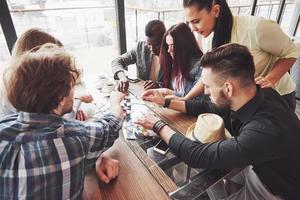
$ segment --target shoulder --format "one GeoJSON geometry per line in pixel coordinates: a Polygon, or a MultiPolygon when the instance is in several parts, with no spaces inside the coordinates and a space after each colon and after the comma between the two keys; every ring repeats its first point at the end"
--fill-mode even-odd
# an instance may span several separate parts
{"type": "Polygon", "coordinates": [[[200,58],[192,58],[190,61],[190,69],[191,73],[199,73],[197,72],[201,71],[200,62],[200,58]]]}
{"type": "Polygon", "coordinates": [[[79,136],[83,134],[85,135],[87,131],[89,126],[85,123],[87,122],[82,122],[75,119],[68,119],[62,118],[62,123],[64,128],[65,136],[79,136]]]}
{"type": "Polygon", "coordinates": [[[262,17],[252,16],[234,16],[234,22],[237,22],[239,24],[253,24],[253,25],[257,24],[262,21],[270,21],[272,20],[268,20],[262,17]]]}
{"type": "Polygon", "coordinates": [[[137,49],[143,49],[147,47],[147,43],[144,41],[139,41],[136,46],[137,49]]]}
{"type": "Polygon", "coordinates": [[[263,91],[264,99],[264,107],[271,107],[268,109],[275,111],[276,111],[278,110],[274,110],[275,108],[279,110],[281,110],[277,112],[284,112],[290,109],[289,108],[289,107],[285,100],[282,97],[275,89],[271,88],[267,88],[263,89],[260,89],[263,91]],[[273,107],[274,109],[272,109],[273,107]]]}
{"type": "Polygon", "coordinates": [[[253,30],[254,31],[255,31],[261,28],[264,24],[275,23],[274,21],[266,19],[261,17],[251,16],[234,16],[234,22],[236,25],[237,29],[245,29],[249,31],[253,30]]]}
{"type": "Polygon", "coordinates": [[[197,58],[193,57],[195,58],[191,58],[190,61],[190,63],[193,68],[201,66],[200,65],[200,63],[201,57],[197,58]]]}
{"type": "Polygon", "coordinates": [[[295,118],[295,114],[292,113],[288,105],[282,98],[274,89],[269,88],[267,89],[261,89],[263,93],[263,101],[251,119],[245,124],[244,128],[257,130],[261,132],[267,132],[278,133],[283,134],[284,130],[289,129],[298,125],[299,120],[295,118]]]}
{"type": "Polygon", "coordinates": [[[279,126],[278,128],[275,122],[274,124],[273,116],[270,114],[266,112],[258,112],[256,115],[243,125],[243,130],[259,132],[265,132],[265,131],[274,133],[279,131],[279,126]]]}
{"type": "Polygon", "coordinates": [[[145,41],[139,41],[136,46],[136,49],[137,53],[144,54],[150,54],[151,52],[145,41]]]}
{"type": "Polygon", "coordinates": [[[17,120],[18,114],[17,113],[10,115],[0,116],[0,141],[7,137],[11,137],[11,138],[15,137],[15,133],[17,133],[20,128],[21,130],[22,125],[20,122],[19,124],[17,120]]]}

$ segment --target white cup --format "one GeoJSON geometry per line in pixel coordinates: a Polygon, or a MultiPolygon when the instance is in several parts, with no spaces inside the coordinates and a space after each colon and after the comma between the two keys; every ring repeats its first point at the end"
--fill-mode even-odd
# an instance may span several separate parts
{"type": "Polygon", "coordinates": [[[98,89],[102,89],[104,85],[108,80],[108,78],[104,75],[99,75],[97,80],[96,87],[98,89]]]}
{"type": "Polygon", "coordinates": [[[105,93],[110,93],[114,90],[115,86],[116,85],[112,82],[107,82],[103,85],[102,90],[102,92],[105,93]]]}

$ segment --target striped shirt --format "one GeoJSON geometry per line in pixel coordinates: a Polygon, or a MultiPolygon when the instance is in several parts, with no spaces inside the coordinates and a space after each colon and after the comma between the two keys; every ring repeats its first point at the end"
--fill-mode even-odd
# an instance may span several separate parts
{"type": "Polygon", "coordinates": [[[85,172],[108,147],[112,146],[114,142],[118,137],[118,133],[121,126],[121,119],[111,114],[107,114],[93,122],[82,123],[75,120],[66,120],[59,116],[50,114],[40,114],[21,112],[16,114],[0,119],[0,199],[80,199],[82,194],[85,172]]]}

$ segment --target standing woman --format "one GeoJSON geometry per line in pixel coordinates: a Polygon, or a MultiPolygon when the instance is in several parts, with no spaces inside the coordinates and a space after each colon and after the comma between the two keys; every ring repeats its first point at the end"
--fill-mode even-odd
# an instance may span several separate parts
{"type": "MultiPolygon", "coordinates": [[[[288,72],[296,60],[300,55],[300,50],[284,32],[276,22],[258,17],[248,16],[233,16],[227,3],[226,0],[183,0],[183,4],[187,22],[190,26],[192,30],[198,32],[202,37],[202,41],[200,45],[204,52],[227,43],[236,43],[247,46],[253,56],[256,70],[255,75],[255,80],[262,88],[273,87],[287,102],[294,112],[296,104],[295,97],[295,85],[288,72]],[[212,38],[212,41],[204,43],[208,38],[212,38]]],[[[186,99],[190,99],[203,93],[203,85],[200,80],[186,97],[186,99]]]]}
{"type": "Polygon", "coordinates": [[[163,81],[164,89],[157,89],[160,90],[164,90],[164,95],[168,95],[172,98],[180,97],[184,97],[191,89],[197,82],[201,74],[201,69],[199,63],[200,59],[203,54],[198,45],[195,37],[190,28],[184,23],[180,23],[176,25],[174,25],[169,29],[168,29],[163,38],[160,54],[160,64],[163,71],[163,81]]]}

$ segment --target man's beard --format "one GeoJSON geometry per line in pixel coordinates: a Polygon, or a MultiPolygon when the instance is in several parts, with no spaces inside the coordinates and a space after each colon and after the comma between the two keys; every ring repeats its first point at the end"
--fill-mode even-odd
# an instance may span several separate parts
{"type": "Polygon", "coordinates": [[[218,98],[217,98],[215,103],[217,107],[224,109],[229,109],[231,108],[231,104],[232,104],[231,100],[227,99],[224,92],[221,90],[219,93],[219,94],[218,98]]]}

